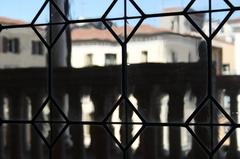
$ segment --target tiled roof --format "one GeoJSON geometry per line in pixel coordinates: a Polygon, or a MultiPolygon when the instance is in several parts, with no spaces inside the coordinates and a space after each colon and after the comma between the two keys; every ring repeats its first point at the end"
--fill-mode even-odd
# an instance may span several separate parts
{"type": "MultiPolygon", "coordinates": [[[[71,35],[72,41],[81,41],[96,40],[100,40],[107,41],[116,42],[115,38],[112,35],[107,29],[102,30],[94,28],[88,28],[90,29],[82,28],[76,28],[72,30],[71,35]]],[[[160,28],[154,27],[150,25],[142,24],[138,29],[135,34],[136,35],[142,36],[155,35],[163,33],[168,33],[186,36],[196,37],[200,37],[199,36],[197,33],[179,34],[181,33],[172,32],[171,30],[163,28],[160,28]]],[[[0,16],[0,24],[15,25],[22,24],[26,24],[27,22],[21,20],[4,17],[0,16]]],[[[114,26],[112,28],[117,35],[123,36],[124,28],[122,27],[118,27],[114,26]]],[[[240,18],[236,19],[229,20],[230,23],[235,23],[240,22],[240,18]]],[[[128,26],[127,28],[127,32],[130,33],[133,29],[132,27],[128,26]]],[[[167,8],[170,10],[176,10],[176,7],[175,9],[167,8]]],[[[38,29],[43,29],[44,31],[44,28],[40,27],[38,27],[38,29]]],[[[222,39],[216,39],[218,40],[225,41],[222,39]]]]}
{"type": "Polygon", "coordinates": [[[237,19],[232,19],[228,20],[228,23],[232,24],[235,23],[240,23],[240,18],[235,18],[237,19]]]}
{"type": "MultiPolygon", "coordinates": [[[[116,41],[114,37],[112,35],[107,29],[103,30],[98,29],[94,28],[87,29],[81,28],[76,28],[78,29],[74,29],[71,34],[72,38],[73,41],[92,40],[101,40],[112,41],[116,41]]],[[[135,35],[149,35],[161,33],[167,32],[171,32],[170,30],[166,29],[153,27],[149,25],[141,25],[138,29],[135,35]]],[[[122,36],[123,34],[123,27],[112,27],[112,28],[116,34],[122,36]]],[[[127,30],[128,34],[129,33],[134,29],[132,27],[128,27],[127,30]]]]}
{"type": "Polygon", "coordinates": [[[106,30],[102,30],[93,28],[89,29],[85,29],[81,28],[83,29],[77,28],[79,29],[74,29],[71,33],[71,37],[72,41],[90,40],[96,39],[94,40],[99,40],[114,41],[114,37],[112,37],[112,35],[106,30]]]}
{"type": "Polygon", "coordinates": [[[21,20],[14,19],[6,17],[4,17],[0,16],[0,24],[5,24],[12,25],[16,24],[14,25],[19,24],[25,24],[27,23],[21,20]]]}

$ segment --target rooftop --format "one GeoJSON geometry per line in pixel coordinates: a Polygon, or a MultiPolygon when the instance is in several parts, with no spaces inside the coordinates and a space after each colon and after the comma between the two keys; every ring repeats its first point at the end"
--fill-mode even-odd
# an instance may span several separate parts
{"type": "Polygon", "coordinates": [[[7,17],[0,16],[0,24],[5,24],[12,25],[16,24],[14,25],[22,24],[26,24],[26,22],[21,20],[9,18],[7,17]]]}
{"type": "MultiPolygon", "coordinates": [[[[112,34],[107,29],[87,28],[76,28],[72,30],[71,35],[72,41],[80,41],[99,40],[108,41],[112,42],[116,42],[116,41],[112,34]]],[[[175,32],[165,28],[158,28],[151,25],[146,24],[142,24],[138,29],[135,34],[135,35],[142,36],[148,36],[152,35],[165,34],[165,33],[192,37],[198,37],[199,39],[199,34],[194,32],[190,33],[182,34],[175,32]]],[[[26,22],[18,19],[14,19],[7,17],[0,16],[0,24],[15,25],[24,24],[28,23],[26,22]]],[[[123,36],[124,31],[124,27],[119,27],[113,26],[112,28],[117,35],[122,36],[123,36]]],[[[227,22],[231,23],[240,23],[240,18],[235,18],[237,19],[231,19],[227,22]]],[[[175,11],[180,9],[182,8],[166,8],[165,11],[175,11]]],[[[129,33],[134,29],[131,25],[127,27],[127,32],[129,33]]],[[[216,39],[223,42],[225,41],[222,39],[216,39]]],[[[39,29],[43,29],[43,27],[38,27],[39,29]]]]}
{"type": "MultiPolygon", "coordinates": [[[[73,30],[71,36],[72,34],[72,39],[73,41],[90,40],[100,40],[113,41],[111,42],[116,41],[115,39],[110,32],[106,29],[102,30],[94,28],[87,28],[89,29],[83,28],[77,28],[73,30]]],[[[171,32],[170,30],[161,28],[157,28],[149,25],[141,25],[138,29],[135,35],[149,35],[166,32],[171,32]]],[[[116,26],[112,27],[113,30],[117,35],[122,36],[124,32],[124,28],[122,27],[114,27],[116,26]]],[[[133,29],[133,27],[128,26],[127,28],[127,32],[130,33],[133,29]]]]}
{"type": "Polygon", "coordinates": [[[240,18],[237,18],[233,19],[229,19],[228,22],[230,24],[240,23],[240,18]]]}
{"type": "MultiPolygon", "coordinates": [[[[99,40],[108,41],[112,42],[116,42],[116,41],[112,34],[107,29],[103,29],[89,28],[74,28],[71,34],[72,38],[72,41],[80,41],[99,40]]],[[[181,34],[170,30],[165,28],[160,28],[154,27],[150,25],[144,24],[142,24],[137,30],[135,34],[135,36],[147,36],[163,34],[172,34],[181,36],[185,36],[197,38],[200,38],[199,34],[195,33],[191,33],[181,34]]],[[[111,29],[118,35],[123,37],[124,29],[123,27],[117,27],[115,26],[111,29]]],[[[133,29],[133,27],[129,26],[127,28],[127,33],[129,34],[133,29]]]]}

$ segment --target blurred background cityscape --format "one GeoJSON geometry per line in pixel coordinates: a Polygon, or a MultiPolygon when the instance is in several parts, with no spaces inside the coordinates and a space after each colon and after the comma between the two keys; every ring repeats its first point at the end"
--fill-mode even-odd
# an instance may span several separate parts
{"type": "Polygon", "coordinates": [[[0,111],[0,159],[45,158],[74,158],[105,159],[109,158],[164,159],[204,159],[211,155],[216,159],[234,159],[239,157],[240,143],[240,134],[238,127],[240,64],[240,17],[238,9],[240,5],[239,1],[212,0],[210,6],[208,0],[196,0],[189,6],[190,0],[159,1],[153,0],[146,1],[142,0],[126,1],[127,10],[124,14],[124,0],[118,0],[111,9],[107,10],[114,1],[82,0],[56,1],[50,2],[42,0],[31,2],[15,0],[1,2],[0,21],[2,29],[0,35],[0,66],[1,70],[0,111]],[[122,71],[126,58],[126,72],[122,71]],[[128,95],[123,96],[125,87],[128,95]],[[123,79],[127,73],[127,80],[123,79]],[[150,123],[147,127],[144,122],[150,123]]]}

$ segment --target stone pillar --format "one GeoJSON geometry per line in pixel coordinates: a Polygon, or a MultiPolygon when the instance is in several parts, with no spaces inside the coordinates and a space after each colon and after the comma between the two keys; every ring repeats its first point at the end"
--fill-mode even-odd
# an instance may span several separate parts
{"type": "MultiPolygon", "coordinates": [[[[194,129],[194,131],[196,135],[200,140],[201,138],[202,143],[207,146],[210,146],[211,140],[210,127],[206,126],[205,127],[201,126],[195,126],[194,129]]],[[[205,152],[197,141],[196,142],[194,138],[192,138],[192,148],[188,155],[188,159],[199,159],[208,158],[208,154],[202,152],[205,152]]],[[[209,107],[205,107],[201,109],[201,114],[206,114],[206,116],[201,115],[194,117],[195,123],[209,123],[210,117],[209,107]]],[[[203,97],[203,94],[201,93],[196,93],[197,100],[197,104],[201,104],[200,103],[203,97]]]]}
{"type": "MultiPolygon", "coordinates": [[[[74,125],[70,126],[70,133],[73,144],[72,150],[73,158],[74,159],[78,159],[82,158],[84,159],[85,157],[84,139],[83,132],[83,125],[74,125]]],[[[73,121],[82,121],[82,105],[81,101],[82,93],[81,95],[78,89],[72,88],[69,92],[69,119],[73,121]]]]}
{"type": "MultiPolygon", "coordinates": [[[[199,44],[198,50],[199,54],[198,68],[199,68],[198,76],[194,78],[199,79],[199,82],[191,84],[191,89],[194,95],[196,96],[197,100],[196,105],[200,104],[207,93],[208,81],[208,67],[207,69],[208,57],[207,45],[206,41],[202,40],[199,44]]],[[[192,148],[188,155],[188,159],[202,159],[209,158],[207,153],[203,150],[199,143],[192,137],[192,148]]],[[[210,144],[211,140],[210,133],[210,127],[206,127],[196,126],[194,128],[195,135],[196,134],[206,146],[210,144]]],[[[205,107],[202,111],[201,109],[201,114],[208,114],[205,116],[198,116],[194,117],[195,123],[209,123],[209,108],[205,107]]],[[[216,80],[215,67],[210,69],[214,70],[213,71],[213,80],[215,81],[216,80]]],[[[211,89],[215,90],[213,92],[216,90],[215,86],[211,89]]],[[[216,83],[217,82],[212,82],[212,83],[216,83]]]]}
{"type": "MultiPolygon", "coordinates": [[[[0,159],[5,159],[5,155],[6,151],[5,153],[4,137],[4,129],[5,129],[3,125],[2,124],[1,122],[0,124],[0,159]]],[[[4,119],[4,99],[3,95],[0,94],[0,120],[3,119],[4,119]]]]}
{"type": "MultiPolygon", "coordinates": [[[[133,122],[132,119],[133,112],[128,103],[127,103],[124,99],[120,105],[119,110],[119,117],[122,123],[123,122],[129,123],[133,122]]],[[[132,138],[133,125],[129,124],[122,124],[120,128],[120,142],[122,143],[123,147],[126,147],[130,142],[132,138]]],[[[132,157],[132,151],[131,147],[130,147],[127,154],[124,155],[129,159],[133,158],[132,157]]]]}
{"type": "MultiPolygon", "coordinates": [[[[57,141],[53,147],[52,150],[52,158],[55,159],[65,159],[69,156],[66,155],[67,146],[66,148],[66,139],[67,137],[65,131],[57,140],[57,141]]],[[[54,96],[53,97],[56,102],[57,102],[58,106],[61,110],[61,111],[65,113],[66,107],[66,93],[63,92],[65,91],[60,89],[56,90],[54,88],[54,93],[53,91],[54,96]]],[[[60,121],[64,122],[62,114],[57,110],[56,105],[53,104],[55,103],[51,103],[50,108],[50,121],[60,121]],[[51,108],[52,106],[52,110],[51,108]],[[54,106],[55,108],[53,108],[54,106]],[[55,111],[53,110],[55,109],[55,111]]],[[[53,123],[51,127],[52,127],[51,132],[53,136],[53,140],[57,139],[56,138],[61,132],[63,128],[64,124],[54,123],[53,123]]]]}
{"type": "MultiPolygon", "coordinates": [[[[12,124],[8,124],[8,137],[7,139],[9,151],[9,159],[25,159],[24,152],[24,144],[23,133],[25,125],[20,123],[18,124],[14,124],[10,123],[12,124]]],[[[25,107],[24,102],[25,104],[24,100],[25,96],[21,93],[19,92],[13,93],[13,91],[10,95],[9,100],[9,113],[10,119],[14,119],[18,120],[23,118],[23,107],[25,107]]]]}
{"type": "MultiPolygon", "coordinates": [[[[53,68],[53,72],[58,71],[58,68],[65,67],[66,69],[67,65],[67,55],[68,57],[67,40],[66,34],[64,31],[51,48],[51,53],[50,51],[51,57],[51,63],[53,68]]],[[[51,16],[50,21],[51,23],[55,23],[64,22],[63,18],[59,13],[56,8],[53,4],[54,1],[56,5],[60,10],[61,10],[64,15],[66,15],[65,10],[65,0],[52,0],[50,4],[50,12],[51,16]]],[[[65,151],[66,151],[66,147],[65,143],[66,141],[65,137],[65,133],[63,133],[52,150],[52,153],[53,159],[63,159],[67,158],[65,151]]],[[[60,90],[61,86],[58,88],[54,88],[53,92],[53,96],[56,101],[58,102],[59,106],[63,112],[65,111],[65,107],[64,107],[67,102],[65,96],[66,95],[64,91],[60,90]]],[[[48,32],[49,32],[47,40],[52,44],[57,36],[61,31],[64,25],[50,25],[48,28],[48,32]]],[[[62,129],[63,124],[52,124],[52,132],[50,133],[56,134],[54,135],[59,134],[62,129]]],[[[52,114],[53,120],[60,120],[60,115],[59,113],[57,114],[52,114]]],[[[59,80],[56,76],[53,78],[59,80]]]]}
{"type": "MultiPolygon", "coordinates": [[[[184,113],[184,99],[185,91],[178,88],[180,90],[173,90],[169,93],[168,112],[168,122],[173,123],[183,123],[184,113]]],[[[172,159],[180,159],[182,158],[181,139],[181,131],[180,127],[175,127],[171,126],[170,128],[169,126],[169,158],[172,159]]]]}
{"type": "MultiPolygon", "coordinates": [[[[145,88],[145,87],[137,87],[134,93],[135,98],[137,99],[139,112],[143,115],[144,119],[149,122],[155,122],[160,123],[160,114],[161,100],[161,96],[157,86],[153,87],[149,87],[145,88]]],[[[153,159],[157,159],[164,156],[163,151],[163,129],[162,127],[158,127],[154,128],[155,127],[148,127],[150,128],[146,128],[140,137],[140,138],[139,150],[141,155],[144,159],[149,159],[149,158],[153,159]]]]}
{"type": "MultiPolygon", "coordinates": [[[[230,97],[230,109],[231,117],[235,120],[233,121],[238,122],[238,103],[237,99],[239,91],[237,89],[231,88],[226,92],[230,97]]],[[[226,159],[230,158],[228,159],[236,159],[240,157],[239,154],[238,149],[237,136],[236,129],[235,132],[231,134],[230,139],[230,143],[226,158],[226,159]]]]}
{"type": "MultiPolygon", "coordinates": [[[[67,35],[65,31],[61,34],[61,35],[57,41],[53,46],[51,50],[52,56],[52,65],[55,67],[67,67],[67,57],[69,53],[68,52],[68,47],[70,46],[67,46],[68,42],[67,41],[67,35]]],[[[51,8],[51,17],[50,22],[53,23],[61,23],[65,22],[63,18],[59,13],[52,3],[50,6],[51,8]]],[[[49,28],[51,33],[51,44],[52,44],[59,33],[62,29],[64,25],[62,24],[60,25],[50,25],[51,28],[49,28]]],[[[65,13],[65,10],[66,0],[52,0],[63,13],[65,15],[67,15],[67,13],[65,13]]]]}
{"type": "MultiPolygon", "coordinates": [[[[113,141],[109,139],[111,139],[110,135],[108,135],[106,130],[105,130],[103,126],[91,126],[91,145],[90,147],[93,152],[90,152],[95,155],[95,159],[111,159],[112,157],[110,156],[113,145],[113,141]]],[[[94,88],[91,92],[91,98],[93,102],[94,106],[93,120],[96,121],[102,121],[106,115],[114,105],[114,103],[110,102],[112,99],[116,99],[116,95],[114,91],[115,90],[107,90],[106,91],[107,87],[94,87],[94,88]]]]}
{"type": "MultiPolygon", "coordinates": [[[[55,44],[51,47],[51,63],[53,68],[53,72],[58,71],[58,67],[59,68],[67,67],[67,57],[69,53],[68,54],[67,37],[65,32],[65,30],[57,40],[55,44]]],[[[55,23],[64,22],[63,18],[59,13],[53,3],[54,2],[64,15],[66,15],[65,10],[65,4],[66,6],[65,0],[52,0],[50,4],[50,12],[51,16],[50,21],[51,23],[55,23]]],[[[54,146],[52,150],[52,155],[53,159],[63,159],[67,158],[66,153],[66,143],[65,145],[66,139],[66,133],[63,133],[62,135],[54,146]]],[[[65,107],[64,107],[67,102],[65,96],[65,92],[63,92],[58,88],[54,88],[53,92],[53,96],[56,101],[58,102],[59,106],[63,112],[65,111],[65,107]]],[[[56,39],[57,35],[61,32],[62,28],[64,25],[60,24],[62,25],[50,25],[48,28],[48,32],[49,32],[47,40],[52,44],[56,39]]],[[[52,133],[56,135],[60,133],[63,127],[63,124],[52,124],[52,133]]],[[[60,115],[59,113],[57,114],[52,114],[53,120],[60,120],[60,115]]],[[[55,75],[54,79],[55,79],[59,80],[55,75]]]]}
{"type": "MultiPolygon", "coordinates": [[[[31,125],[29,124],[23,124],[21,125],[23,130],[22,136],[23,140],[23,148],[24,154],[27,154],[29,152],[30,148],[29,138],[30,134],[31,125]]],[[[23,101],[22,106],[23,104],[22,113],[22,119],[30,121],[28,120],[32,120],[30,119],[29,118],[29,114],[28,114],[30,110],[29,109],[29,99],[28,101],[27,96],[22,97],[24,98],[23,101]]]]}
{"type": "MultiPolygon", "coordinates": [[[[39,135],[37,133],[32,126],[31,133],[31,158],[40,159],[44,159],[43,142],[39,135]]],[[[31,106],[31,110],[32,117],[38,112],[42,104],[43,95],[40,93],[34,93],[32,92],[30,96],[31,106]]],[[[38,117],[38,119],[43,120],[43,115],[41,112],[38,117]]],[[[38,131],[43,131],[42,129],[38,131]]]]}

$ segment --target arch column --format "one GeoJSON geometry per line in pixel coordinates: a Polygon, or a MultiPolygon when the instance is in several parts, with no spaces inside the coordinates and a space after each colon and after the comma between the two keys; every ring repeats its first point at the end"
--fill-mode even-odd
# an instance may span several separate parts
{"type": "MultiPolygon", "coordinates": [[[[183,122],[184,114],[184,97],[185,93],[184,89],[181,89],[177,88],[180,90],[173,90],[169,93],[169,97],[168,108],[169,106],[168,115],[168,122],[173,123],[181,123],[183,122]]],[[[182,157],[181,138],[181,127],[176,127],[170,126],[169,129],[169,158],[172,159],[181,159],[182,157]]]]}
{"type": "MultiPolygon", "coordinates": [[[[203,153],[204,149],[203,151],[202,148],[198,142],[193,138],[192,139],[192,148],[188,155],[188,158],[191,159],[199,159],[208,158],[208,157],[207,153],[203,153]],[[202,151],[200,151],[201,149],[202,151]]],[[[205,146],[210,145],[211,139],[210,135],[210,131],[209,127],[205,126],[206,127],[196,126],[194,128],[195,135],[199,137],[204,144],[205,146]]],[[[210,108],[205,107],[205,108],[201,110],[201,114],[206,114],[206,115],[206,116],[201,115],[194,118],[196,124],[197,123],[208,123],[209,119],[209,115],[207,115],[208,114],[210,114],[209,109],[210,108]]],[[[195,92],[197,100],[197,104],[199,104],[204,96],[202,92],[197,93],[195,92]]]]}
{"type": "MultiPolygon", "coordinates": [[[[199,56],[198,66],[199,70],[198,75],[197,77],[193,77],[193,79],[198,79],[197,81],[193,80],[193,83],[191,83],[191,89],[194,95],[196,96],[197,100],[197,107],[199,103],[200,104],[207,93],[208,81],[208,67],[207,69],[208,57],[207,45],[206,41],[202,40],[199,44],[198,48],[199,56]]],[[[206,154],[208,153],[203,153],[202,147],[200,145],[192,136],[192,148],[189,153],[187,158],[190,159],[202,159],[208,158],[210,157],[206,154]]],[[[195,126],[194,129],[196,136],[198,136],[205,145],[210,145],[211,140],[209,128],[205,127],[195,126]]],[[[198,116],[194,117],[195,123],[208,123],[209,119],[208,120],[209,115],[203,116],[198,116]]],[[[213,80],[215,81],[216,79],[216,71],[214,67],[210,69],[212,69],[213,80]]],[[[203,113],[201,114],[210,114],[208,109],[204,109],[200,111],[203,113]]],[[[214,85],[213,88],[213,92],[217,90],[216,89],[214,85]]],[[[213,82],[211,83],[217,83],[215,82],[211,81],[213,82]]]]}
{"type": "MultiPolygon", "coordinates": [[[[65,159],[68,157],[66,153],[67,148],[66,147],[66,141],[67,135],[66,137],[66,132],[63,132],[63,133],[58,139],[55,145],[53,146],[52,151],[52,158],[55,159],[65,159]]],[[[58,106],[61,110],[63,112],[64,112],[66,116],[66,114],[65,109],[66,111],[66,91],[59,88],[58,90],[54,90],[53,95],[54,93],[54,100],[57,102],[58,106]]],[[[64,125],[65,124],[61,124],[53,123],[52,125],[52,129],[51,133],[55,135],[57,135],[61,132],[64,125]]],[[[53,111],[51,114],[51,120],[54,121],[62,121],[62,117],[63,118],[59,111],[55,112],[53,111]]],[[[51,105],[50,106],[51,108],[51,105]]],[[[51,112],[51,109],[50,110],[51,112]]]]}
{"type": "MultiPolygon", "coordinates": [[[[94,87],[94,88],[91,92],[90,96],[93,102],[94,106],[94,110],[93,117],[94,121],[102,121],[107,114],[110,109],[114,106],[117,93],[115,91],[113,87],[109,87],[109,88],[102,86],[104,87],[94,87]]],[[[111,151],[114,146],[113,140],[109,140],[112,138],[107,133],[103,126],[91,126],[91,146],[91,150],[94,155],[95,155],[95,159],[110,159],[115,157],[111,157],[111,151]]]]}
{"type": "MultiPolygon", "coordinates": [[[[70,125],[70,130],[71,138],[73,142],[72,152],[73,156],[73,159],[78,159],[82,158],[84,159],[85,157],[84,139],[83,132],[83,125],[78,126],[72,125],[71,127],[70,125]]],[[[69,91],[69,119],[75,121],[82,121],[82,108],[81,97],[84,95],[80,93],[79,89],[73,88],[69,91]]]]}
{"type": "MultiPolygon", "coordinates": [[[[0,125],[0,157],[1,159],[5,159],[5,153],[7,152],[5,152],[4,137],[4,129],[5,129],[3,125],[2,124],[1,122],[0,125]]],[[[4,99],[3,95],[0,94],[0,119],[4,119],[4,99]]]]}
{"type": "MultiPolygon", "coordinates": [[[[160,123],[161,99],[161,93],[156,85],[152,87],[150,86],[148,87],[137,87],[135,90],[134,95],[137,100],[138,104],[138,108],[141,114],[147,122],[155,122],[160,123]]],[[[145,159],[149,159],[149,158],[153,159],[157,159],[164,156],[163,145],[163,127],[158,126],[156,130],[154,127],[152,127],[146,128],[140,137],[139,152],[140,150],[141,156],[145,159]]]]}
{"type": "MultiPolygon", "coordinates": [[[[228,89],[226,93],[230,96],[230,112],[231,116],[235,122],[238,122],[238,101],[237,97],[238,99],[239,90],[232,88],[230,89],[228,89]]],[[[226,158],[226,159],[231,158],[233,159],[238,158],[240,157],[239,154],[238,149],[238,145],[237,141],[238,141],[236,130],[234,130],[236,131],[232,133],[230,137],[230,143],[226,158]]]]}
{"type": "MultiPolygon", "coordinates": [[[[9,155],[9,159],[25,159],[24,152],[25,147],[24,142],[23,134],[25,125],[20,123],[18,124],[14,124],[10,123],[9,125],[8,123],[8,135],[7,140],[9,151],[10,149],[9,155]]],[[[24,102],[25,95],[24,97],[23,93],[17,93],[11,92],[10,96],[9,97],[9,113],[10,119],[16,119],[18,120],[23,118],[23,108],[25,107],[24,102]]]]}
{"type": "MultiPolygon", "coordinates": [[[[125,148],[129,143],[132,138],[133,125],[129,124],[122,124],[120,128],[120,141],[125,148]]],[[[129,109],[130,106],[128,104],[124,99],[123,102],[119,108],[119,117],[122,123],[123,122],[129,123],[133,122],[132,119],[133,113],[132,109],[129,109]]],[[[125,157],[127,156],[128,159],[132,159],[132,150],[130,146],[128,150],[128,151],[125,157]]]]}
{"type": "MultiPolygon", "coordinates": [[[[33,127],[31,130],[31,158],[40,159],[44,159],[44,153],[43,148],[44,144],[42,140],[38,134],[37,135],[36,129],[35,131],[33,127]]],[[[32,113],[31,111],[32,117],[36,114],[35,113],[39,111],[40,107],[42,104],[43,98],[43,94],[38,92],[34,93],[32,92],[30,96],[31,106],[32,113]]],[[[43,114],[41,113],[38,115],[38,119],[42,119],[43,121],[43,114]]],[[[39,131],[43,131],[42,129],[39,131]]]]}

